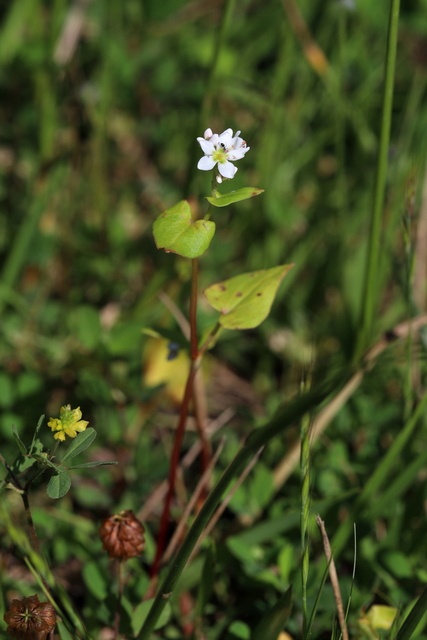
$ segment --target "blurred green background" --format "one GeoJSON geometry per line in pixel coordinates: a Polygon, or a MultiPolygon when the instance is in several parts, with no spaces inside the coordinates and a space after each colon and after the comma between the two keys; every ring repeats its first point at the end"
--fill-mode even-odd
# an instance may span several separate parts
{"type": "MultiPolygon", "coordinates": [[[[0,50],[0,434],[3,456],[11,461],[16,454],[11,425],[28,441],[41,414],[57,417],[61,404],[77,405],[99,434],[92,455],[120,461],[118,466],[75,476],[71,492],[56,504],[40,489],[35,492],[35,519],[51,562],[95,635],[109,622],[112,593],[107,560],[95,535],[101,517],[125,507],[139,512],[158,482],[166,477],[177,411],[175,397],[185,371],[172,373],[172,384],[160,385],[166,362],[144,328],[159,330],[183,344],[179,326],[158,295],[162,291],[187,315],[191,264],[186,259],[156,251],[150,228],[158,214],[186,196],[196,217],[204,215],[211,176],[196,169],[201,152],[195,139],[207,128],[240,130],[251,150],[239,164],[235,180],[220,187],[223,192],[248,185],[266,189],[261,196],[215,212],[216,236],[200,264],[200,288],[242,272],[294,262],[295,266],[283,282],[269,318],[256,330],[224,333],[207,360],[205,374],[210,418],[232,407],[235,415],[213,439],[215,448],[222,432],[228,437],[217,470],[224,469],[251,428],[265,421],[283,401],[297,393],[302,376],[314,363],[314,378],[351,365],[358,328],[380,125],[389,6],[387,2],[243,0],[79,0],[16,0],[1,3],[0,50]],[[161,377],[154,387],[148,375],[161,377]]],[[[298,434],[297,424],[291,435],[268,448],[247,482],[239,489],[213,535],[217,543],[216,579],[202,628],[207,638],[241,638],[292,581],[296,598],[289,633],[299,636],[299,477],[296,471],[283,487],[274,487],[272,473],[298,434]]],[[[387,190],[381,249],[380,290],[374,336],[425,308],[425,276],[413,291],[408,273],[408,255],[402,237],[402,218],[408,222],[415,246],[422,202],[427,136],[427,0],[403,2],[400,24],[387,190]]],[[[422,342],[411,351],[400,345],[386,352],[313,449],[312,500],[319,507],[331,538],[405,422],[425,378],[425,349],[422,342]]],[[[377,601],[407,606],[427,579],[425,453],[426,425],[423,419],[391,469],[396,489],[374,509],[387,484],[357,516],[358,560],[350,619],[354,635],[361,608],[377,601]]],[[[135,606],[145,591],[161,507],[160,503],[146,516],[147,554],[142,562],[134,560],[126,598],[135,606]]],[[[10,553],[8,537],[1,553],[3,603],[12,594],[30,595],[36,590],[18,554],[10,553]]],[[[316,636],[330,633],[335,605],[327,583],[316,623],[316,636]]],[[[348,596],[354,548],[350,539],[337,564],[344,596],[348,596]]],[[[182,603],[177,591],[163,638],[182,637],[182,603]]],[[[195,597],[203,559],[200,555],[185,573],[178,589],[195,597]]],[[[322,564],[321,543],[313,526],[311,596],[314,600],[322,564]]],[[[216,320],[216,315],[201,298],[198,323],[202,331],[216,320]]],[[[200,472],[196,462],[185,477],[190,496],[200,472]]],[[[21,506],[16,496],[6,495],[19,522],[21,506]]],[[[190,422],[185,448],[197,439],[190,422]]],[[[46,427],[46,446],[53,437],[46,427]]]]}

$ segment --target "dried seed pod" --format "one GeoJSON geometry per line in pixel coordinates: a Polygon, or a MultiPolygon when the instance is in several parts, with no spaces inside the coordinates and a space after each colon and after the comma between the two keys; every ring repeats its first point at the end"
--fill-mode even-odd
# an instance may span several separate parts
{"type": "Polygon", "coordinates": [[[144,535],[145,530],[143,526],[131,510],[125,510],[117,514],[104,519],[99,530],[99,534],[103,545],[103,550],[109,554],[110,559],[119,559],[124,560],[141,555],[145,547],[145,542],[144,535]]]}
{"type": "Polygon", "coordinates": [[[46,640],[48,633],[54,629],[56,620],[54,608],[50,603],[46,602],[40,603],[37,594],[20,600],[16,599],[12,600],[9,611],[5,613],[3,617],[8,626],[6,632],[10,637],[19,640],[46,640]]]}

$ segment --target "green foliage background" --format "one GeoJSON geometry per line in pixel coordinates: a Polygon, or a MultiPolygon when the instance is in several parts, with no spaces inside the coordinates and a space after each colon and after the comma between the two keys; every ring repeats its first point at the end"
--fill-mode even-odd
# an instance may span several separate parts
{"type": "MultiPolygon", "coordinates": [[[[157,484],[166,477],[176,412],[161,390],[144,384],[143,353],[150,338],[141,331],[146,327],[160,328],[182,344],[178,325],[157,295],[164,290],[184,312],[188,307],[190,262],[156,250],[150,228],[158,214],[186,196],[195,215],[203,215],[211,177],[195,168],[201,153],[195,140],[209,126],[215,131],[240,129],[252,150],[239,163],[232,189],[253,185],[266,190],[258,197],[215,212],[216,234],[201,264],[201,287],[246,271],[296,263],[282,284],[269,318],[256,330],[223,333],[209,361],[207,384],[210,417],[237,405],[235,417],[222,429],[228,438],[217,468],[220,474],[252,428],[264,422],[283,401],[298,393],[301,378],[314,361],[314,380],[351,367],[358,326],[381,113],[388,2],[298,2],[312,36],[324,52],[333,74],[322,76],[310,64],[280,0],[193,1],[171,0],[97,0],[72,4],[62,0],[15,0],[0,7],[0,312],[0,434],[2,455],[11,462],[17,453],[11,424],[29,441],[41,413],[56,417],[62,404],[78,405],[98,434],[92,456],[119,461],[119,465],[73,476],[73,490],[60,502],[52,502],[41,487],[33,494],[34,516],[48,559],[95,637],[111,620],[116,589],[96,534],[101,517],[126,507],[138,512],[157,484]],[[64,28],[70,28],[71,14],[82,19],[75,50],[64,56],[64,28]]],[[[271,474],[298,435],[296,430],[267,449],[246,483],[239,489],[213,535],[216,545],[214,587],[204,610],[203,630],[207,638],[242,638],[293,582],[294,608],[288,631],[296,638],[300,630],[299,541],[299,477],[296,471],[284,486],[275,489],[271,474]]],[[[387,351],[312,450],[313,477],[311,491],[314,512],[320,511],[332,538],[405,423],[423,387],[425,373],[424,340],[409,349],[399,344],[387,351]]],[[[413,191],[412,226],[420,213],[427,138],[426,81],[427,1],[403,3],[400,25],[386,205],[384,215],[377,315],[373,341],[384,331],[418,312],[409,281],[401,221],[413,191]]],[[[376,601],[406,608],[427,580],[425,455],[426,425],[423,417],[369,502],[357,511],[358,559],[350,618],[351,635],[357,634],[356,622],[362,608],[376,601]]],[[[30,595],[38,589],[7,535],[1,550],[1,596],[3,607],[15,594],[30,595]]],[[[124,607],[130,612],[146,591],[161,505],[147,519],[147,553],[142,560],[131,560],[124,607]]],[[[196,600],[205,550],[187,569],[172,600],[172,616],[161,637],[183,637],[180,594],[189,591],[196,600]]],[[[318,533],[312,528],[309,595],[312,604],[325,564],[318,533]]],[[[327,637],[332,626],[334,606],[331,588],[326,584],[315,625],[315,635],[327,637]]],[[[350,539],[337,561],[343,596],[348,598],[354,548],[350,539]]],[[[25,524],[18,495],[2,494],[16,521],[25,524]]],[[[217,316],[202,300],[198,320],[203,331],[217,316]]],[[[200,474],[196,463],[185,477],[189,495],[200,474]]],[[[186,449],[197,437],[190,429],[185,442],[186,449]]],[[[417,637],[426,637],[422,624],[417,637]]]]}

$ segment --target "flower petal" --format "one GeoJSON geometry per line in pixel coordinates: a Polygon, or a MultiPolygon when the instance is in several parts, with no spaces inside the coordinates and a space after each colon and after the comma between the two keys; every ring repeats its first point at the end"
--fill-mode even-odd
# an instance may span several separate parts
{"type": "Polygon", "coordinates": [[[226,161],[225,163],[219,163],[218,166],[219,173],[224,177],[230,179],[232,179],[237,171],[237,168],[230,162],[226,161]]]}
{"type": "Polygon", "coordinates": [[[220,138],[225,135],[230,136],[232,139],[233,137],[233,132],[231,128],[226,129],[224,132],[220,134],[220,138]]]}
{"type": "Polygon", "coordinates": [[[225,132],[219,136],[218,143],[224,145],[227,151],[233,148],[233,141],[232,137],[227,133],[229,132],[225,132]]]}
{"type": "Polygon", "coordinates": [[[74,424],[73,427],[75,430],[76,431],[80,432],[84,431],[89,423],[88,421],[80,420],[80,421],[74,424]]]}
{"type": "Polygon", "coordinates": [[[211,141],[206,140],[202,137],[198,137],[197,140],[199,143],[203,151],[206,155],[212,155],[213,151],[214,151],[214,147],[211,141]]]}
{"type": "Polygon", "coordinates": [[[248,149],[250,148],[246,146],[246,141],[239,137],[235,137],[234,139],[233,137],[233,148],[236,149],[243,148],[248,149]]]}
{"type": "Polygon", "coordinates": [[[213,169],[216,163],[215,162],[211,156],[203,156],[199,161],[197,167],[198,169],[206,171],[209,170],[213,169]]]}
{"type": "Polygon", "coordinates": [[[243,148],[243,147],[239,149],[231,149],[228,153],[227,155],[229,160],[234,161],[243,158],[248,149],[249,148],[243,148]]]}

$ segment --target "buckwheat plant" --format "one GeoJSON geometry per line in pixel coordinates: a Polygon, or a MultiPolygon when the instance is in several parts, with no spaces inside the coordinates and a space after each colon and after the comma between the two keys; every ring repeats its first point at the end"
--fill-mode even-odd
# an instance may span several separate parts
{"type": "Polygon", "coordinates": [[[213,284],[203,291],[206,300],[220,315],[204,340],[200,343],[196,321],[198,294],[198,259],[205,253],[214,237],[216,225],[211,218],[217,209],[260,195],[264,189],[248,187],[226,193],[219,193],[218,185],[233,179],[238,169],[233,163],[243,159],[250,148],[237,130],[235,136],[230,128],[219,134],[213,133],[209,127],[197,140],[204,154],[198,162],[198,169],[212,172],[211,193],[206,198],[209,205],[203,219],[194,220],[188,203],[185,199],[160,214],[152,227],[157,248],[192,260],[192,273],[189,317],[190,331],[189,335],[191,363],[181,408],[170,465],[168,486],[157,541],[157,551],[151,571],[152,578],[157,575],[164,550],[181,444],[185,429],[190,401],[193,397],[197,425],[202,447],[204,467],[208,464],[210,451],[201,420],[197,417],[197,398],[195,380],[206,350],[212,346],[223,329],[250,329],[259,325],[268,315],[280,282],[293,265],[283,265],[264,270],[242,274],[221,282],[213,284]]]}

